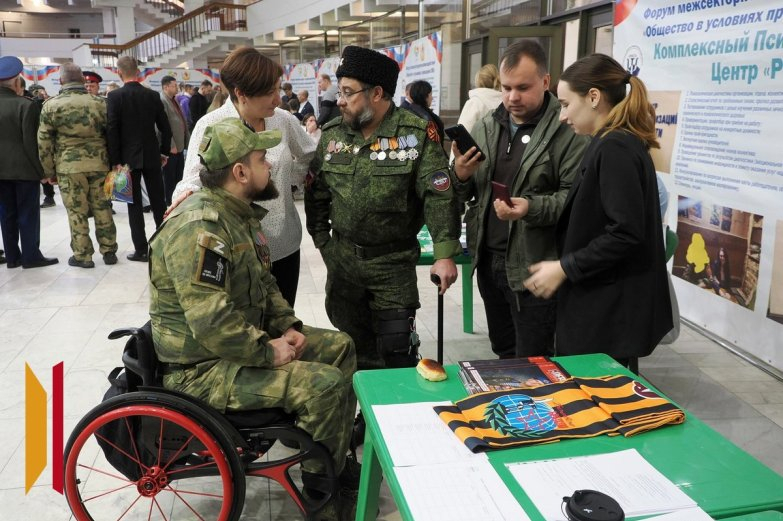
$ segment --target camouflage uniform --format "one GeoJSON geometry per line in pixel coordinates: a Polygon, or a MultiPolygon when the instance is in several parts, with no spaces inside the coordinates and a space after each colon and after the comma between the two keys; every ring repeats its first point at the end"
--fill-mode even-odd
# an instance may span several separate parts
{"type": "Polygon", "coordinates": [[[101,254],[116,253],[117,249],[115,225],[112,216],[110,203],[102,189],[109,168],[106,137],[107,111],[105,99],[88,94],[81,83],[70,83],[65,85],[59,95],[48,100],[43,105],[38,133],[38,144],[40,160],[47,176],[56,176],[68,215],[71,234],[71,248],[78,261],[90,261],[95,249],[89,236],[88,213],[92,212],[95,223],[95,233],[101,254]]]}
{"type": "MultiPolygon", "coordinates": [[[[151,305],[150,309],[154,342],[159,359],[169,365],[163,381],[165,387],[187,393],[203,400],[220,411],[281,407],[297,416],[297,424],[328,448],[340,471],[345,460],[356,403],[350,381],[357,365],[351,338],[343,333],[304,326],[281,295],[270,270],[270,254],[260,222],[267,211],[259,206],[249,205],[222,189],[204,188],[181,203],[150,240],[151,305]],[[299,359],[273,369],[274,353],[268,342],[293,327],[307,336],[307,345],[299,359]]],[[[309,461],[302,465],[307,472],[322,474],[323,470],[309,461]]]]}
{"type": "Polygon", "coordinates": [[[421,252],[416,236],[425,222],[433,238],[435,259],[450,258],[460,252],[460,223],[455,193],[449,180],[447,159],[440,144],[428,136],[428,123],[408,111],[399,109],[392,105],[376,131],[367,139],[337,118],[326,124],[312,164],[305,197],[307,228],[327,265],[326,310],[332,324],[352,337],[356,346],[359,369],[411,365],[404,357],[390,357],[383,346],[384,323],[396,324],[398,336],[412,336],[414,310],[420,308],[415,267],[421,252]]]}

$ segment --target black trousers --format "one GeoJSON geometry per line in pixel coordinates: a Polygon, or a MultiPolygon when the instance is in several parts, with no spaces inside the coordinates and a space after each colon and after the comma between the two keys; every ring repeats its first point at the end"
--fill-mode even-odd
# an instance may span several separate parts
{"type": "Polygon", "coordinates": [[[547,300],[535,297],[528,291],[515,291],[510,288],[508,282],[504,255],[496,255],[485,249],[482,253],[482,258],[477,268],[477,284],[482,297],[487,317],[488,333],[493,352],[502,358],[541,356],[552,355],[554,348],[554,337],[557,302],[555,298],[547,300]]]}
{"type": "Polygon", "coordinates": [[[163,221],[163,215],[165,211],[165,206],[161,168],[145,168],[141,170],[133,170],[131,174],[133,186],[133,204],[128,203],[128,216],[132,241],[136,252],[146,254],[148,249],[148,242],[145,230],[141,189],[141,180],[143,176],[156,227],[160,226],[163,221]]]}
{"type": "Polygon", "coordinates": [[[298,285],[300,265],[300,250],[286,257],[273,262],[270,271],[275,278],[282,295],[292,308],[294,307],[298,285]]]}
{"type": "Polygon", "coordinates": [[[182,180],[183,175],[185,158],[183,153],[181,152],[177,154],[170,154],[167,163],[162,169],[165,201],[166,206],[170,205],[172,201],[172,195],[178,182],[182,180]]]}
{"type": "Polygon", "coordinates": [[[42,185],[45,198],[53,198],[55,194],[54,186],[50,184],[46,183],[42,184],[42,185]]]}
{"type": "Polygon", "coordinates": [[[40,228],[40,191],[41,182],[32,180],[28,181],[18,180],[14,181],[0,180],[0,227],[2,231],[3,243],[7,262],[11,264],[21,261],[22,265],[40,260],[43,256],[39,250],[40,228]]]}

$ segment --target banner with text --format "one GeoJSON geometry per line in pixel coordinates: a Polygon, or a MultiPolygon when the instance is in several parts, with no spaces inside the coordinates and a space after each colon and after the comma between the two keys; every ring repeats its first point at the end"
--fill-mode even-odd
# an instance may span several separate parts
{"type": "Polygon", "coordinates": [[[664,175],[677,209],[667,216],[668,225],[676,229],[680,242],[671,266],[682,315],[783,371],[783,158],[778,142],[783,114],[783,7],[779,1],[759,0],[620,0],[615,6],[614,56],[632,73],[644,80],[656,109],[657,129],[662,149],[652,151],[657,170],[664,175]]]}

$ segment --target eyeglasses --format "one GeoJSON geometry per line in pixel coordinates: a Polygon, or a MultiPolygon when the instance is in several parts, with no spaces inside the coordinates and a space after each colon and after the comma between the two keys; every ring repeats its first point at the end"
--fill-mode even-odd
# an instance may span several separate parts
{"type": "Polygon", "coordinates": [[[336,98],[338,101],[343,98],[347,100],[349,98],[356,94],[370,90],[374,88],[374,86],[369,87],[355,91],[351,91],[347,92],[338,90],[336,94],[336,98]]]}

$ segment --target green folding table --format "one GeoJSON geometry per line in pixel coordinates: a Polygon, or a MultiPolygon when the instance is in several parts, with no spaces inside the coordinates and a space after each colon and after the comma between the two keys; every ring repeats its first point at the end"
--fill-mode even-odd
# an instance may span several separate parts
{"type": "MultiPolygon", "coordinates": [[[[687,418],[683,424],[667,426],[629,438],[602,436],[591,438],[566,440],[556,443],[488,452],[489,461],[514,496],[533,521],[544,521],[542,517],[506,467],[506,463],[530,461],[613,452],[633,448],[673,482],[713,518],[724,518],[768,511],[783,511],[783,478],[686,411],[687,418]]],[[[375,519],[381,478],[385,477],[403,520],[413,520],[393,470],[391,458],[372,409],[372,405],[457,400],[468,395],[459,381],[457,366],[446,366],[448,380],[441,382],[429,382],[420,377],[414,368],[367,371],[357,372],[354,377],[354,387],[367,424],[357,516],[358,521],[375,519]]],[[[608,356],[599,354],[556,358],[571,375],[589,377],[623,374],[634,376],[608,356]]],[[[740,518],[749,520],[762,521],[776,517],[740,518]]],[[[649,383],[637,377],[643,383],[652,388],[649,383]]]]}
{"type": "MultiPolygon", "coordinates": [[[[454,258],[455,263],[461,266],[462,291],[463,303],[463,331],[466,333],[473,333],[473,305],[472,264],[472,260],[465,247],[465,231],[463,226],[463,230],[461,240],[463,247],[463,252],[454,258]]],[[[417,237],[421,248],[421,255],[417,265],[430,265],[434,264],[434,258],[432,240],[427,228],[426,224],[419,233],[417,237]]]]}

